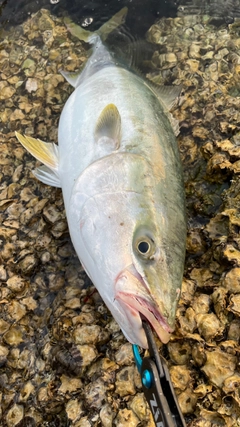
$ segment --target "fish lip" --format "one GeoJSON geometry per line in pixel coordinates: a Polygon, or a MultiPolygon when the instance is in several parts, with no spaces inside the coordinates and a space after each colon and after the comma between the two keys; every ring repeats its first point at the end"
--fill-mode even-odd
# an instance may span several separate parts
{"type": "Polygon", "coordinates": [[[157,334],[160,340],[165,344],[170,340],[170,334],[175,330],[170,327],[166,320],[157,307],[156,307],[151,299],[149,291],[146,293],[146,285],[143,279],[133,266],[131,266],[119,274],[117,278],[116,285],[116,292],[115,297],[118,301],[125,309],[127,308],[134,312],[135,316],[139,316],[139,322],[142,323],[142,319],[140,314],[142,314],[148,321],[157,334]],[[125,279],[125,284],[124,288],[126,288],[126,284],[127,276],[133,276],[137,282],[136,291],[134,292],[130,292],[124,289],[121,283],[121,279],[125,279]]]}

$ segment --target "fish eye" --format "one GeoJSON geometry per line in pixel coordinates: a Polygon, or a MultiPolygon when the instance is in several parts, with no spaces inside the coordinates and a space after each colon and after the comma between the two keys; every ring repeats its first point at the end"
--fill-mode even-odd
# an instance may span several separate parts
{"type": "Polygon", "coordinates": [[[150,245],[148,241],[141,241],[139,242],[137,247],[139,252],[144,255],[145,255],[149,252],[150,248],[150,245]]]}
{"type": "Polygon", "coordinates": [[[146,236],[138,236],[135,241],[134,244],[135,253],[139,256],[144,260],[148,260],[152,259],[153,255],[154,255],[156,248],[154,241],[150,236],[144,235],[146,236]]]}
{"type": "Polygon", "coordinates": [[[136,227],[133,237],[132,245],[135,256],[139,257],[141,260],[146,262],[148,261],[152,261],[154,260],[154,256],[156,252],[156,245],[154,235],[154,227],[150,225],[140,225],[137,229],[136,227]]]}
{"type": "Polygon", "coordinates": [[[82,23],[81,26],[84,27],[88,27],[93,22],[93,18],[91,17],[86,17],[82,23]]]}

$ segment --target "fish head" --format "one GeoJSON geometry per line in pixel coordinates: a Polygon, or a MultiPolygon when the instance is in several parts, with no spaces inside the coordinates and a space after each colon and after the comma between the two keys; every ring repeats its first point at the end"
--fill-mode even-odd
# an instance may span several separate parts
{"type": "Polygon", "coordinates": [[[157,199],[158,187],[153,198],[149,192],[152,186],[143,178],[150,174],[145,161],[134,155],[119,154],[106,156],[90,165],[80,176],[76,181],[67,212],[69,227],[73,243],[84,268],[128,340],[144,348],[148,347],[146,336],[143,328],[141,314],[147,319],[163,343],[167,343],[174,328],[176,308],[180,293],[184,260],[185,238],[185,226],[180,226],[184,221],[180,213],[168,219],[168,214],[157,199]],[[138,173],[139,179],[135,179],[138,173]]]}
{"type": "Polygon", "coordinates": [[[171,255],[167,247],[163,245],[160,231],[156,225],[148,223],[137,227],[132,233],[131,250],[132,263],[122,270],[118,275],[115,283],[116,299],[124,311],[126,316],[129,320],[128,331],[123,331],[128,338],[134,334],[139,336],[134,338],[142,347],[146,348],[146,337],[142,325],[141,314],[147,319],[163,343],[167,343],[174,329],[176,309],[180,295],[180,291],[182,275],[181,271],[176,274],[172,274],[171,255]]]}

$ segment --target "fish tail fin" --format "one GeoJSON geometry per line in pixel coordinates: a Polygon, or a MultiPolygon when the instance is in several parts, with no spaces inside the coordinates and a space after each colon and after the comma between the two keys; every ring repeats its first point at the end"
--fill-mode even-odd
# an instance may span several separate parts
{"type": "Polygon", "coordinates": [[[79,39],[88,43],[95,44],[97,39],[99,38],[103,41],[105,41],[110,33],[120,26],[124,23],[128,11],[128,7],[124,7],[117,13],[108,21],[101,26],[96,32],[92,32],[81,27],[76,24],[69,18],[65,18],[64,21],[67,28],[71,33],[73,35],[79,39]]]}

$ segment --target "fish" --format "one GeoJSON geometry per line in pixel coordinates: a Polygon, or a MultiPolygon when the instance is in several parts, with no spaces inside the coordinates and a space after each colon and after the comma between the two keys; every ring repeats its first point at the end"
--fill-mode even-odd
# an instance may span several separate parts
{"type": "Polygon", "coordinates": [[[43,183],[62,188],[67,221],[72,242],[82,265],[129,342],[148,349],[148,344],[142,325],[142,315],[147,319],[161,341],[167,344],[174,330],[177,304],[180,296],[185,256],[186,226],[185,199],[182,167],[176,137],[179,130],[178,124],[169,111],[179,97],[181,87],[156,86],[120,60],[107,48],[106,39],[108,34],[123,22],[126,11],[125,7],[96,32],[92,33],[67,20],[66,25],[75,36],[93,45],[92,53],[80,73],[62,73],[74,88],[61,113],[58,130],[58,145],[15,132],[19,142],[37,159],[44,164],[32,172],[43,183]]]}

